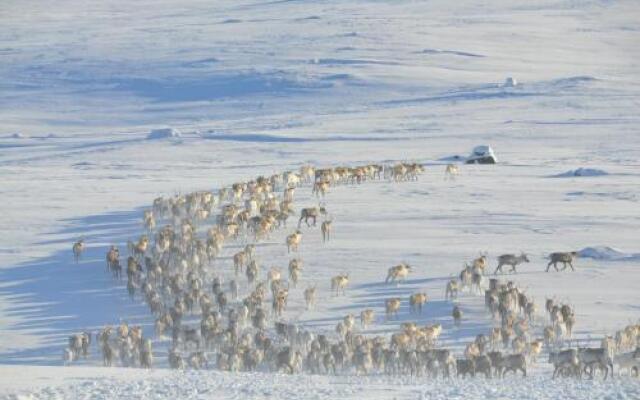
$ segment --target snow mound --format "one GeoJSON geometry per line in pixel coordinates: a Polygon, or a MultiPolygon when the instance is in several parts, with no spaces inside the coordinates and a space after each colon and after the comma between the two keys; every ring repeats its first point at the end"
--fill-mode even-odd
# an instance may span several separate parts
{"type": "Polygon", "coordinates": [[[468,164],[497,164],[497,159],[493,150],[490,146],[485,145],[481,145],[475,147],[469,157],[467,157],[466,162],[468,164]]]}
{"type": "Polygon", "coordinates": [[[13,139],[22,139],[26,137],[23,134],[19,133],[15,133],[9,136],[13,139]]]}
{"type": "Polygon", "coordinates": [[[579,251],[578,254],[580,257],[587,258],[591,258],[596,260],[615,261],[625,261],[640,260],[640,253],[631,254],[629,253],[625,253],[619,250],[606,246],[595,246],[593,247],[587,247],[579,251]]]}
{"type": "Polygon", "coordinates": [[[172,128],[164,128],[160,129],[157,129],[151,130],[147,137],[147,139],[154,139],[175,138],[180,138],[182,135],[180,131],[176,129],[172,128]]]}
{"type": "Polygon", "coordinates": [[[518,85],[518,83],[516,79],[512,77],[507,77],[503,85],[505,87],[514,87],[518,85]]]}
{"type": "Polygon", "coordinates": [[[583,177],[604,176],[609,174],[605,171],[600,169],[588,168],[579,168],[575,170],[571,170],[554,176],[557,177],[583,177]]]}

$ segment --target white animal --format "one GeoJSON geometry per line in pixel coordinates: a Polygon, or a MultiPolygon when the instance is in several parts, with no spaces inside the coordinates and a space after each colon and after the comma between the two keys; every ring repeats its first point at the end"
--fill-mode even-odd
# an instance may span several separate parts
{"type": "Polygon", "coordinates": [[[446,166],[445,173],[445,180],[449,179],[451,180],[455,180],[455,179],[459,174],[459,168],[457,165],[453,164],[449,164],[446,166]]]}

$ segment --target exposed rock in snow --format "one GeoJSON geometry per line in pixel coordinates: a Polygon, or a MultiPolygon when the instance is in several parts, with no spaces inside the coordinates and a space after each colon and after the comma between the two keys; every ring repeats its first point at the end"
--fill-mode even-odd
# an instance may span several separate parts
{"type": "Polygon", "coordinates": [[[602,176],[609,175],[606,171],[600,169],[586,168],[578,168],[578,169],[565,172],[554,176],[555,177],[583,177],[602,176]]]}
{"type": "Polygon", "coordinates": [[[10,137],[14,139],[21,139],[26,137],[23,134],[19,133],[15,133],[10,136],[10,137]]]}
{"type": "Polygon", "coordinates": [[[155,129],[150,132],[147,137],[149,139],[155,139],[174,138],[178,138],[182,136],[181,132],[179,130],[172,128],[164,128],[160,129],[155,129]]]}
{"type": "Polygon", "coordinates": [[[482,145],[480,146],[476,146],[469,157],[467,157],[466,164],[493,164],[497,163],[497,159],[492,148],[486,145],[482,145]]]}
{"type": "Polygon", "coordinates": [[[596,260],[617,261],[625,261],[640,260],[640,253],[625,253],[616,249],[606,246],[596,246],[592,247],[587,247],[579,251],[578,253],[580,257],[591,258],[596,260]]]}
{"type": "Polygon", "coordinates": [[[514,87],[518,85],[518,83],[516,79],[512,77],[507,77],[503,85],[505,87],[514,87]]]}

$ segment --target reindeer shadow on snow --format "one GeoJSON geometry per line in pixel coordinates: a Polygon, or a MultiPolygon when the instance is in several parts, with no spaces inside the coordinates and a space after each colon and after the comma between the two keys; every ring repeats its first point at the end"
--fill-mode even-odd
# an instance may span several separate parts
{"type": "Polygon", "coordinates": [[[85,331],[96,332],[108,321],[118,322],[121,316],[127,316],[151,334],[153,327],[153,319],[142,302],[133,302],[128,298],[125,281],[114,280],[111,273],[105,273],[105,254],[112,244],[125,250],[127,240],[139,235],[141,209],[135,209],[64,220],[59,222],[69,226],[46,234],[54,238],[35,245],[62,245],[63,249],[36,261],[30,261],[0,269],[0,281],[12,283],[0,288],[0,296],[4,298],[7,305],[4,312],[10,316],[19,315],[20,319],[6,329],[16,334],[24,332],[36,332],[41,341],[37,346],[18,350],[7,350],[0,355],[3,364],[60,365],[60,350],[66,343],[70,334],[85,331]],[[79,237],[84,238],[84,249],[76,264],[70,244],[79,237]],[[20,299],[15,302],[10,299],[20,299]]]}

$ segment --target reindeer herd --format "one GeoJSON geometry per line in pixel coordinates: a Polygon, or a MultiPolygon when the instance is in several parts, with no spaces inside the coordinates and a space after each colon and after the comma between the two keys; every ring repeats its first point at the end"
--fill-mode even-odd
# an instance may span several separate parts
{"type": "MultiPolygon", "coordinates": [[[[65,365],[89,356],[93,336],[105,366],[153,368],[154,362],[153,343],[168,341],[167,362],[172,369],[215,368],[226,371],[276,371],[289,373],[336,374],[340,373],[472,377],[479,374],[489,377],[503,377],[510,372],[527,374],[527,367],[536,362],[545,348],[554,369],[553,376],[578,377],[602,372],[606,378],[614,363],[637,375],[640,361],[640,325],[630,325],[611,337],[606,337],[598,348],[567,348],[576,320],[573,308],[549,298],[545,305],[547,316],[541,319],[535,302],[512,281],[503,282],[496,277],[488,279],[488,255],[484,254],[466,264],[457,277],[446,280],[444,300],[452,304],[451,317],[455,328],[464,325],[464,313],[457,299],[463,291],[479,297],[484,293],[484,307],[496,326],[465,345],[463,353],[456,356],[456,348],[446,348],[441,341],[443,327],[439,322],[422,326],[414,322],[403,322],[398,330],[388,335],[368,335],[363,332],[380,320],[372,308],[362,310],[359,315],[360,328],[353,313],[338,320],[333,332],[315,331],[285,319],[291,288],[306,283],[302,293],[306,310],[314,310],[319,296],[344,296],[351,282],[350,273],[340,273],[330,278],[330,293],[321,293],[316,282],[306,281],[300,247],[308,233],[301,230],[303,222],[307,230],[315,229],[319,219],[323,244],[332,239],[333,220],[324,202],[329,190],[337,186],[386,179],[392,182],[415,181],[424,170],[421,164],[402,163],[391,166],[372,165],[320,169],[304,165],[298,172],[289,171],[234,184],[214,192],[197,192],[154,200],[152,208],[143,212],[142,222],[145,232],[137,240],[128,242],[125,256],[115,244],[106,251],[106,271],[118,282],[126,277],[128,294],[133,301],[144,301],[154,319],[154,340],[144,334],[141,326],[130,326],[124,322],[114,327],[108,324],[98,333],[83,332],[71,336],[63,354],[65,365]],[[294,212],[296,192],[306,185],[312,186],[312,194],[323,201],[316,206],[301,208],[296,230],[286,235],[282,242],[290,258],[286,280],[280,268],[264,266],[257,254],[261,243],[272,240],[278,230],[287,230],[287,220],[294,212]],[[238,246],[242,249],[231,255],[229,264],[222,255],[224,247],[238,246]],[[126,276],[122,272],[122,258],[126,260],[126,276]]],[[[384,298],[384,321],[397,320],[403,302],[408,302],[410,314],[417,318],[432,299],[423,291],[404,297],[384,298]]],[[[517,273],[517,266],[531,261],[525,253],[499,255],[494,277],[509,265],[511,273],[517,273]]],[[[388,269],[384,284],[401,285],[414,270],[403,262],[388,269]]],[[[577,252],[551,253],[547,269],[560,263],[572,268],[577,252]]],[[[78,262],[85,248],[84,239],[73,245],[74,259],[78,262]]],[[[444,179],[454,179],[460,174],[458,165],[448,165],[444,179]]]]}

